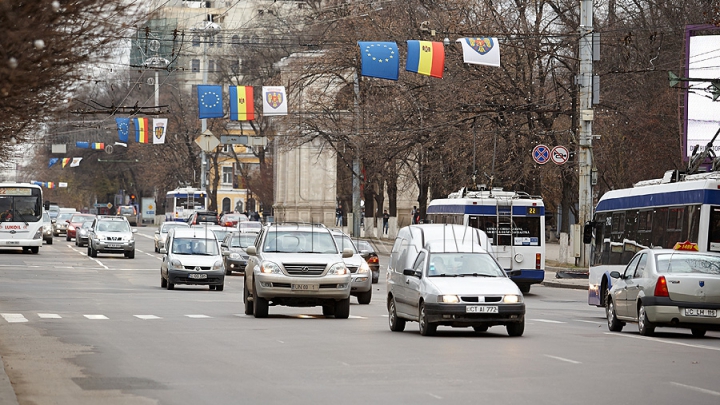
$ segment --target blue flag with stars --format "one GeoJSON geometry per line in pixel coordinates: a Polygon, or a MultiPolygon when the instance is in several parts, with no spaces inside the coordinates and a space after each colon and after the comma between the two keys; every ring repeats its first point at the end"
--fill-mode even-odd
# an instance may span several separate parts
{"type": "Polygon", "coordinates": [[[399,72],[399,56],[398,47],[395,42],[358,42],[360,48],[361,58],[361,75],[366,76],[394,80],[398,80],[399,72]]]}
{"type": "Polygon", "coordinates": [[[220,118],[224,117],[222,95],[222,86],[218,85],[197,85],[199,117],[200,119],[209,118],[220,118]]]}
{"type": "Polygon", "coordinates": [[[127,143],[129,138],[129,128],[130,118],[116,118],[116,124],[118,132],[119,141],[127,143]]]}

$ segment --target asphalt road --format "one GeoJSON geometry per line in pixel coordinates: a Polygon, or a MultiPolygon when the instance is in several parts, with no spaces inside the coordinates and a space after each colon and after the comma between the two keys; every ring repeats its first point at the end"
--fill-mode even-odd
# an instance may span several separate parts
{"type": "MultiPolygon", "coordinates": [[[[720,368],[720,333],[710,332],[704,339],[693,338],[687,330],[658,329],[658,337],[640,337],[634,324],[621,333],[608,333],[603,310],[586,305],[586,291],[535,286],[526,297],[527,312],[525,336],[510,339],[502,326],[490,328],[486,333],[440,327],[436,337],[420,337],[416,323],[409,323],[404,333],[393,333],[388,329],[383,284],[376,284],[372,304],[361,307],[353,297],[350,320],[324,319],[319,308],[271,307],[268,320],[243,315],[242,276],[230,276],[222,293],[203,287],[180,286],[171,292],[160,288],[160,255],[152,252],[152,228],[139,228],[135,260],[101,253],[96,259],[88,258],[85,250],[59,236],[36,255],[0,250],[0,353],[19,404],[308,404],[464,404],[475,403],[524,404],[630,403],[641,404],[689,403],[718,405],[720,397],[716,374],[720,368]]],[[[387,263],[387,256],[381,256],[381,265],[387,263]]]]}

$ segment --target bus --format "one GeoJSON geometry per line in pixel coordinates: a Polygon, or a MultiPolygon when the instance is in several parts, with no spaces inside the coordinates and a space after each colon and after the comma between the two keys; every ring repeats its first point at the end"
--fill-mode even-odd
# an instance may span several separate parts
{"type": "Polygon", "coordinates": [[[20,248],[25,252],[38,253],[43,241],[43,223],[42,219],[43,209],[43,194],[40,185],[25,183],[0,183],[0,247],[7,248],[20,248]]]}
{"type": "Polygon", "coordinates": [[[524,293],[530,292],[531,285],[543,282],[545,274],[545,245],[544,241],[545,227],[545,210],[542,197],[514,191],[504,191],[498,187],[490,190],[481,188],[477,190],[462,190],[449,194],[448,198],[432,200],[427,209],[427,220],[433,223],[460,224],[484,230],[490,240],[490,252],[524,293]]]}
{"type": "Polygon", "coordinates": [[[607,291],[612,287],[612,279],[608,274],[614,270],[622,272],[637,251],[647,247],[672,248],[678,242],[696,243],[700,252],[720,252],[720,173],[714,172],[696,174],[680,177],[676,171],[670,171],[661,179],[648,180],[637,183],[631,188],[613,190],[604,194],[597,203],[593,220],[585,226],[584,242],[590,243],[588,305],[605,307],[607,291]]]}
{"type": "Polygon", "coordinates": [[[208,201],[207,194],[201,190],[189,187],[180,188],[167,192],[166,196],[165,211],[165,221],[187,221],[190,216],[196,211],[203,211],[207,209],[208,201]]]}

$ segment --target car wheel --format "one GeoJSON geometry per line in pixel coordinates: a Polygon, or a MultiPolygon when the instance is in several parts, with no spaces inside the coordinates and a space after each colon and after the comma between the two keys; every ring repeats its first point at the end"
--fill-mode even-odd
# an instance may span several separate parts
{"type": "Polygon", "coordinates": [[[135,250],[131,250],[133,251],[128,252],[126,255],[127,258],[132,259],[135,257],[135,250]]]}
{"type": "Polygon", "coordinates": [[[216,286],[214,285],[209,285],[209,290],[215,290],[216,286]]]}
{"type": "Polygon", "coordinates": [[[54,244],[53,243],[53,239],[51,238],[47,240],[47,244],[50,245],[54,244]]]}
{"type": "Polygon", "coordinates": [[[224,289],[224,284],[220,284],[222,285],[216,285],[215,288],[216,291],[223,291],[224,289]]]}
{"type": "Polygon", "coordinates": [[[244,282],[243,294],[243,298],[245,309],[244,313],[246,314],[244,315],[253,315],[254,311],[253,301],[250,301],[249,296],[249,291],[244,282]]]}
{"type": "Polygon", "coordinates": [[[78,246],[79,246],[78,240],[76,237],[75,241],[75,245],[78,246]]]}
{"type": "Polygon", "coordinates": [[[232,271],[227,267],[229,266],[226,266],[225,275],[231,275],[232,273],[232,271]]]}
{"type": "Polygon", "coordinates": [[[334,309],[334,315],[336,319],[348,319],[350,312],[350,298],[346,298],[339,301],[336,301],[334,309]]]}
{"type": "Polygon", "coordinates": [[[389,326],[391,331],[398,332],[402,332],[404,329],[406,324],[406,320],[398,318],[396,311],[395,301],[393,297],[388,304],[388,312],[389,326]]]}
{"type": "Polygon", "coordinates": [[[437,325],[429,322],[427,316],[424,303],[421,303],[419,310],[419,328],[421,336],[431,336],[435,334],[437,329],[437,325]]]}
{"type": "Polygon", "coordinates": [[[167,286],[167,281],[161,274],[161,288],[166,288],[167,286]]]}
{"type": "Polygon", "coordinates": [[[473,326],[474,331],[477,332],[485,332],[487,331],[489,327],[487,326],[473,326]]]}
{"type": "Polygon", "coordinates": [[[269,313],[269,304],[268,300],[264,298],[257,295],[257,286],[255,286],[255,291],[253,303],[254,309],[254,314],[253,312],[255,318],[264,318],[268,317],[269,313]]]}
{"type": "Polygon", "coordinates": [[[508,335],[512,337],[518,337],[523,335],[524,331],[524,319],[520,322],[518,322],[506,324],[506,330],[508,335]]]}
{"type": "Polygon", "coordinates": [[[323,304],[322,309],[323,316],[327,317],[334,316],[335,314],[335,306],[333,305],[324,305],[323,304]]]}
{"type": "Polygon", "coordinates": [[[531,285],[526,283],[521,283],[523,284],[518,284],[518,286],[520,290],[523,294],[529,293],[531,288],[531,285]]]}
{"type": "Polygon", "coordinates": [[[66,241],[71,241],[71,236],[70,238],[69,234],[66,234],[66,241]]]}
{"type": "Polygon", "coordinates": [[[174,290],[175,286],[175,284],[170,282],[168,277],[166,288],[168,289],[166,290],[174,290]]]}
{"type": "Polygon", "coordinates": [[[706,329],[700,328],[691,328],[691,332],[694,337],[696,337],[700,338],[705,336],[706,334],[706,329]]]}
{"type": "Polygon", "coordinates": [[[97,257],[97,251],[90,245],[89,244],[88,252],[89,256],[94,258],[97,257]]]}
{"type": "Polygon", "coordinates": [[[379,279],[379,272],[372,272],[372,283],[374,284],[378,283],[379,279]]]}
{"type": "Polygon", "coordinates": [[[648,320],[646,311],[644,306],[641,302],[638,314],[638,329],[640,334],[644,336],[649,336],[653,335],[655,329],[655,325],[648,320]]]}
{"type": "Polygon", "coordinates": [[[608,329],[614,332],[621,332],[623,328],[624,323],[618,320],[616,316],[615,308],[614,307],[614,303],[610,297],[608,296],[605,301],[606,301],[606,314],[608,329]]]}
{"type": "Polygon", "coordinates": [[[370,303],[371,302],[372,294],[372,290],[369,290],[369,291],[362,293],[357,294],[358,303],[362,305],[366,305],[370,303]]]}
{"type": "Polygon", "coordinates": [[[39,253],[39,248],[38,246],[34,246],[29,249],[29,250],[32,254],[36,254],[39,253]]]}

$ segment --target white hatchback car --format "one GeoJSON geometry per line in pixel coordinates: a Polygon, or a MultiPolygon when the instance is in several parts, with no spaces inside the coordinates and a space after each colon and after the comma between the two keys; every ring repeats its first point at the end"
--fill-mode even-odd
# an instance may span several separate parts
{"type": "Polygon", "coordinates": [[[222,291],[224,287],[224,278],[225,274],[219,241],[212,232],[205,232],[201,229],[176,227],[169,232],[161,267],[161,287],[173,290],[176,284],[201,285],[208,285],[210,290],[222,291]]]}

